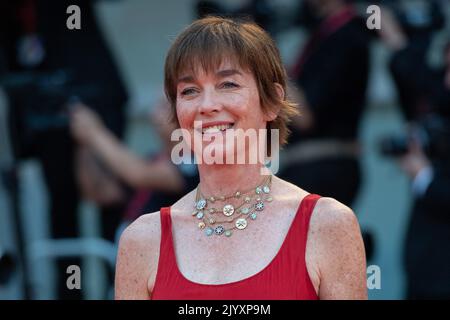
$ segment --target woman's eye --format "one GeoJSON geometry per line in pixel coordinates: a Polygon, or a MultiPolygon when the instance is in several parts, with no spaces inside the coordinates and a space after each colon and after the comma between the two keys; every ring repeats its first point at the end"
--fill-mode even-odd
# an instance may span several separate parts
{"type": "Polygon", "coordinates": [[[192,88],[187,88],[183,90],[182,89],[181,95],[184,96],[191,95],[196,93],[196,90],[192,88]]]}
{"type": "Polygon", "coordinates": [[[239,86],[238,84],[231,82],[224,82],[221,86],[221,87],[226,89],[233,88],[238,88],[239,86]]]}

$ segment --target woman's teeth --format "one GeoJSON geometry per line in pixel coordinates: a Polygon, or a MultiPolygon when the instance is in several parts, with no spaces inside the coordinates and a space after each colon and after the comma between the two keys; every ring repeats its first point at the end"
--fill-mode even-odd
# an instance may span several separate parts
{"type": "Polygon", "coordinates": [[[204,128],[202,128],[202,133],[217,133],[220,131],[224,131],[233,127],[233,125],[231,124],[227,124],[223,125],[217,125],[211,126],[204,128]]]}

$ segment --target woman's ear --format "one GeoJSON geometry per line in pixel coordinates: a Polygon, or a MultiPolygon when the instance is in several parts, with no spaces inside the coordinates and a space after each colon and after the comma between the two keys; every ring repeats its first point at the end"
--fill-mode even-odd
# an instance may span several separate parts
{"type": "Polygon", "coordinates": [[[279,99],[283,101],[285,98],[285,91],[282,86],[278,83],[275,82],[274,84],[275,86],[276,92],[277,90],[277,94],[279,97],[279,99]]]}
{"type": "MultiPolygon", "coordinates": [[[[280,110],[280,106],[279,105],[275,106],[277,107],[272,109],[268,112],[266,121],[271,122],[269,121],[274,121],[277,117],[280,110]]],[[[278,96],[279,100],[283,101],[285,98],[285,91],[282,86],[278,83],[274,82],[276,92],[278,96]]]]}

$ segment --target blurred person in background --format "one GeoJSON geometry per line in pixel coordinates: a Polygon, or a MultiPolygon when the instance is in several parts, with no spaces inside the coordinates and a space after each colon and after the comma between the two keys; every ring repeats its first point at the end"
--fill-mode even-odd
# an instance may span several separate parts
{"type": "MultiPolygon", "coordinates": [[[[186,192],[193,189],[198,183],[198,176],[195,164],[184,163],[176,166],[171,160],[171,151],[176,141],[171,141],[172,131],[176,128],[170,121],[168,112],[169,108],[168,103],[164,100],[151,112],[150,121],[162,142],[162,150],[148,159],[142,158],[132,153],[105,125],[96,112],[81,104],[73,108],[71,115],[71,131],[73,136],[77,141],[82,149],[87,153],[85,161],[90,162],[89,155],[93,155],[103,163],[111,173],[126,184],[135,194],[128,205],[128,209],[123,217],[126,223],[132,222],[141,215],[158,209],[162,206],[169,206],[176,201],[186,192]]],[[[87,172],[79,170],[78,181],[86,198],[98,204],[105,202],[114,201],[118,194],[108,185],[100,186],[88,176],[87,172]]]]}
{"type": "MultiPolygon", "coordinates": [[[[326,195],[335,198],[349,206],[353,205],[361,184],[360,149],[358,138],[359,123],[366,103],[366,92],[369,74],[369,49],[372,33],[367,29],[365,20],[359,15],[351,1],[341,0],[305,0],[300,7],[297,23],[304,27],[309,33],[309,37],[290,71],[290,75],[294,85],[290,93],[300,106],[301,116],[295,118],[290,127],[292,131],[289,145],[280,156],[280,176],[290,182],[301,185],[315,193],[326,195]]],[[[364,242],[366,247],[367,259],[371,258],[373,251],[372,238],[370,232],[363,232],[364,242]]]]}
{"type": "Polygon", "coordinates": [[[444,2],[437,0],[421,0],[403,1],[386,1],[382,14],[383,26],[380,31],[382,40],[392,52],[390,59],[389,66],[392,77],[396,86],[401,110],[406,121],[415,121],[431,111],[429,97],[433,96],[434,85],[437,80],[430,79],[440,75],[429,68],[428,58],[433,39],[437,32],[441,31],[445,25],[444,2]],[[413,75],[410,70],[414,70],[413,75]]]}
{"type": "MultiPolygon", "coordinates": [[[[7,28],[1,30],[6,47],[7,73],[3,79],[10,104],[10,117],[15,154],[18,160],[35,158],[40,161],[49,195],[51,224],[51,237],[56,238],[74,238],[79,236],[78,223],[78,207],[80,196],[74,168],[77,166],[78,152],[69,131],[68,109],[74,101],[81,101],[97,111],[105,125],[120,139],[124,131],[124,108],[127,98],[127,93],[116,64],[99,26],[94,6],[96,1],[80,0],[74,1],[20,0],[1,3],[0,18],[7,28]],[[69,30],[65,24],[69,16],[66,11],[70,5],[78,5],[81,13],[81,29],[69,30]]],[[[125,203],[122,201],[102,206],[101,223],[103,236],[110,240],[114,239],[115,232],[122,215],[125,203]]],[[[63,299],[80,298],[80,290],[68,290],[66,284],[66,270],[69,265],[80,265],[80,260],[76,258],[67,258],[59,260],[58,297],[63,299]]],[[[113,182],[111,177],[106,171],[99,169],[94,172],[102,172],[102,178],[113,182]]],[[[93,167],[85,167],[86,171],[93,167]]]]}
{"type": "Polygon", "coordinates": [[[364,106],[369,72],[369,44],[370,36],[363,20],[357,13],[353,5],[344,0],[306,0],[300,8],[300,20],[310,32],[310,37],[291,70],[291,77],[298,91],[293,91],[300,106],[302,116],[296,118],[291,126],[292,134],[290,138],[290,145],[282,156],[281,176],[293,183],[304,186],[313,192],[333,197],[348,205],[352,205],[361,182],[360,174],[358,135],[358,127],[364,106]]]}
{"type": "MultiPolygon", "coordinates": [[[[421,30],[419,38],[409,33],[395,12],[386,10],[384,16],[383,39],[393,53],[391,68],[399,93],[399,98],[405,118],[408,122],[409,131],[403,136],[394,136],[383,138],[381,146],[382,153],[397,160],[401,169],[410,177],[413,200],[405,242],[404,262],[407,283],[406,294],[407,299],[450,299],[450,125],[450,41],[445,46],[443,52],[443,65],[438,68],[431,68],[426,59],[431,38],[436,28],[425,28],[421,30]],[[425,47],[423,38],[427,39],[425,47]]],[[[431,19],[424,19],[434,25],[431,19]]],[[[440,9],[431,12],[440,13],[440,9]]]]}
{"type": "Polygon", "coordinates": [[[424,145],[423,141],[411,139],[406,153],[398,157],[399,165],[410,178],[413,197],[413,203],[410,215],[410,219],[405,240],[404,262],[406,274],[407,287],[406,294],[406,299],[450,299],[450,160],[450,118],[443,118],[439,115],[433,120],[433,124],[428,130],[434,141],[430,141],[428,145],[424,145]]]}
{"type": "Polygon", "coordinates": [[[231,5],[227,2],[210,0],[200,0],[195,2],[194,9],[195,13],[194,14],[197,19],[209,16],[207,15],[235,18],[240,18],[253,21],[266,31],[272,34],[276,31],[277,17],[271,2],[266,0],[245,0],[238,3],[240,5],[231,5]]]}

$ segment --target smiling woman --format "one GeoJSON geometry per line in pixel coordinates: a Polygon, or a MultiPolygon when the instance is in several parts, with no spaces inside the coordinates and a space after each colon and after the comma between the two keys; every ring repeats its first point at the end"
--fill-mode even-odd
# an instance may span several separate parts
{"type": "MultiPolygon", "coordinates": [[[[367,298],[365,255],[358,223],[351,209],[333,199],[312,194],[277,177],[262,164],[243,161],[245,163],[199,163],[200,185],[171,206],[140,217],[123,232],[120,242],[116,274],[116,299],[122,299],[344,299],[363,299],[367,298]]],[[[194,22],[181,33],[172,45],[166,58],[165,75],[165,90],[172,107],[174,122],[191,136],[201,136],[202,146],[216,148],[235,156],[250,150],[247,143],[233,145],[226,135],[230,130],[250,131],[270,128],[278,130],[280,146],[284,144],[288,135],[287,123],[296,112],[296,106],[286,98],[287,77],[278,50],[269,35],[256,25],[248,22],[212,17],[208,17],[194,22]]],[[[257,152],[266,151],[271,140],[264,136],[264,143],[257,143],[257,152]]]]}

